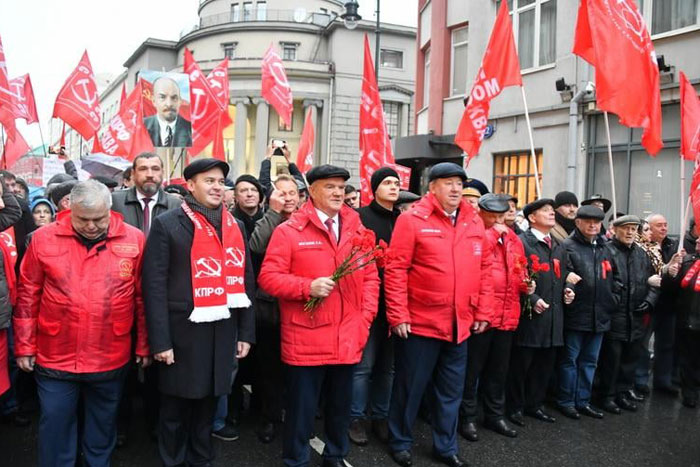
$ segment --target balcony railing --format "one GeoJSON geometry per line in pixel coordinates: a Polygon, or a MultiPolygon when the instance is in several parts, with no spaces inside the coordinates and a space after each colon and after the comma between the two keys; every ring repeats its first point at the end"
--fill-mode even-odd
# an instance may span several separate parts
{"type": "Polygon", "coordinates": [[[331,15],[319,12],[307,12],[304,8],[293,10],[253,9],[247,11],[239,10],[226,13],[204,16],[200,18],[199,29],[232,23],[253,22],[288,22],[314,24],[322,27],[327,25],[331,19],[331,15]]]}

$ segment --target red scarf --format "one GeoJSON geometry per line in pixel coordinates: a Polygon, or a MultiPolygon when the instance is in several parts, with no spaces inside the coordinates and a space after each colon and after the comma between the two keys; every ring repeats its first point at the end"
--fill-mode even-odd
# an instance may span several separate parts
{"type": "Polygon", "coordinates": [[[15,238],[14,227],[11,227],[0,233],[0,248],[2,251],[4,270],[9,292],[11,305],[16,305],[16,280],[15,267],[17,260],[17,250],[15,238]]]}
{"type": "Polygon", "coordinates": [[[194,225],[194,236],[190,254],[191,258],[192,287],[194,298],[194,308],[188,319],[193,322],[211,322],[230,318],[230,308],[248,308],[251,303],[246,293],[244,281],[245,273],[245,246],[242,235],[232,215],[223,209],[222,230],[223,246],[217,235],[215,230],[202,214],[192,210],[186,203],[182,203],[182,208],[194,225]]]}

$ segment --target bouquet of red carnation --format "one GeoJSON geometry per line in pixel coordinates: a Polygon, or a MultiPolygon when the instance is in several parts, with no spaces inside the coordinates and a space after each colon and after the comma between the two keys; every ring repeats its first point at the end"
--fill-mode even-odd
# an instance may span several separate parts
{"type": "MultiPolygon", "coordinates": [[[[547,263],[540,263],[539,257],[535,254],[531,254],[529,258],[530,258],[530,263],[527,267],[527,275],[525,281],[525,291],[527,291],[527,286],[531,281],[536,281],[539,273],[542,272],[548,272],[550,269],[550,265],[547,263]]],[[[528,314],[529,319],[532,319],[532,310],[533,308],[531,302],[528,297],[525,302],[525,309],[528,314]]]]}
{"type": "MultiPolygon", "coordinates": [[[[381,240],[375,246],[374,235],[370,230],[365,230],[363,235],[353,238],[351,252],[334,272],[330,278],[336,283],[342,278],[355,272],[371,264],[376,262],[379,267],[385,267],[387,263],[391,258],[386,242],[381,240]]],[[[312,313],[315,309],[322,301],[323,297],[312,297],[306,303],[304,307],[305,312],[312,313]]]]}

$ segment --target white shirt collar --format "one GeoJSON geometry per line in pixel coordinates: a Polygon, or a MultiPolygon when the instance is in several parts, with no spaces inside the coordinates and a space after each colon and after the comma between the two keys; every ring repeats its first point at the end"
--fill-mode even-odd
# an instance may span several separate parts
{"type": "Polygon", "coordinates": [[[545,237],[546,238],[551,238],[549,234],[545,234],[540,231],[536,229],[531,227],[530,230],[536,238],[539,241],[544,242],[545,237]]]}
{"type": "Polygon", "coordinates": [[[325,223],[329,218],[333,219],[333,227],[336,238],[339,238],[339,230],[338,232],[339,224],[339,214],[337,214],[333,217],[332,218],[322,211],[317,208],[314,208],[321,222],[325,227],[325,223]]]}
{"type": "MultiPolygon", "coordinates": [[[[143,199],[147,197],[146,195],[142,194],[139,190],[135,188],[136,193],[138,201],[142,203],[143,205],[143,199]]],[[[159,195],[159,191],[156,191],[156,193],[150,197],[152,200],[152,204],[153,204],[157,203],[159,195]]]]}

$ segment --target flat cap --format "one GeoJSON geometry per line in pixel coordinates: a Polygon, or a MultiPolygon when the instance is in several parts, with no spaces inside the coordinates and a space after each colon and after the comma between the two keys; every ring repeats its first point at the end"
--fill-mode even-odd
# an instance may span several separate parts
{"type": "Polygon", "coordinates": [[[99,182],[111,189],[117,188],[118,184],[115,180],[114,180],[108,177],[100,175],[93,175],[91,178],[94,180],[99,182]]]}
{"type": "Polygon", "coordinates": [[[437,179],[443,178],[447,178],[456,176],[461,178],[463,182],[466,181],[467,177],[465,172],[463,168],[455,163],[449,162],[443,162],[433,165],[429,172],[429,181],[433,181],[437,179]]]}
{"type": "Polygon", "coordinates": [[[640,218],[634,215],[625,215],[620,217],[618,217],[615,221],[614,220],[612,225],[615,227],[619,227],[619,226],[631,224],[639,225],[642,223],[641,222],[640,218]]]}
{"type": "Polygon", "coordinates": [[[47,186],[55,184],[59,184],[67,181],[76,180],[75,177],[65,173],[58,173],[60,174],[56,174],[49,179],[47,183],[47,186]]]}
{"type": "Polygon", "coordinates": [[[346,169],[328,164],[323,164],[312,168],[306,175],[306,178],[309,185],[313,184],[317,180],[332,178],[341,178],[346,181],[350,178],[350,174],[346,169]]]}
{"type": "Polygon", "coordinates": [[[569,191],[562,191],[557,193],[554,200],[555,204],[554,207],[557,208],[563,205],[572,204],[578,207],[579,203],[577,198],[575,194],[569,191]]]}
{"type": "Polygon", "coordinates": [[[600,208],[590,205],[585,206],[581,206],[578,210],[576,215],[576,219],[588,219],[602,221],[604,220],[605,214],[600,208]]]}
{"type": "Polygon", "coordinates": [[[523,209],[523,215],[527,220],[529,215],[535,212],[543,207],[548,205],[555,209],[555,200],[547,198],[542,198],[534,201],[526,205],[523,209]]]}
{"type": "Polygon", "coordinates": [[[61,200],[67,195],[69,195],[73,187],[79,182],[73,179],[65,181],[50,188],[48,195],[50,199],[55,206],[58,206],[61,200]]]}
{"type": "Polygon", "coordinates": [[[223,172],[225,178],[229,172],[229,166],[226,162],[212,158],[203,158],[192,161],[184,170],[183,175],[186,181],[201,173],[206,172],[214,168],[220,168],[223,172]]]}
{"type": "Polygon", "coordinates": [[[421,199],[420,196],[410,191],[404,190],[400,190],[397,202],[394,204],[398,205],[402,204],[415,202],[421,199]]]}
{"type": "Polygon", "coordinates": [[[478,204],[480,209],[484,211],[495,213],[504,213],[509,210],[509,206],[508,201],[501,196],[491,193],[487,193],[479,198],[478,204]]]}
{"type": "Polygon", "coordinates": [[[612,205],[611,201],[607,199],[602,197],[602,195],[598,194],[594,194],[589,198],[581,202],[581,206],[590,205],[595,202],[601,202],[603,205],[603,210],[606,214],[612,205]]]}
{"type": "Polygon", "coordinates": [[[489,191],[486,185],[481,181],[477,179],[468,178],[465,183],[463,188],[462,195],[467,196],[480,197],[490,192],[489,191]]]}
{"type": "Polygon", "coordinates": [[[517,205],[519,201],[517,197],[514,196],[507,193],[502,193],[498,195],[498,196],[505,200],[507,202],[512,201],[517,205]]]}

